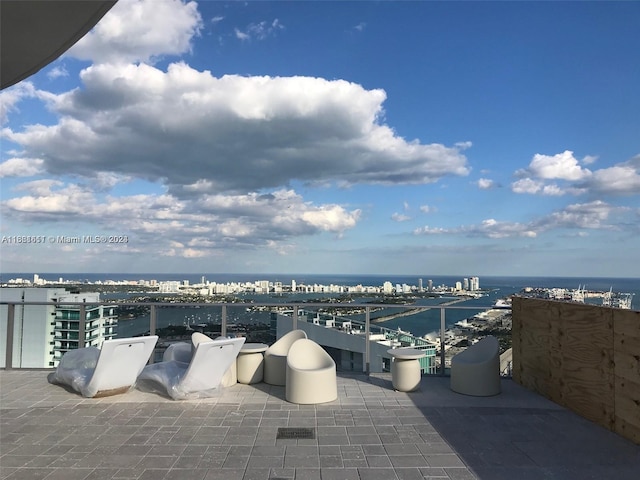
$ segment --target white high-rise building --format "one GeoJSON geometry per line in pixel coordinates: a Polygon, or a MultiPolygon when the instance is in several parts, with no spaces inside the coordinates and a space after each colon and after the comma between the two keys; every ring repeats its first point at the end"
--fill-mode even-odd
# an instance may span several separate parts
{"type": "MultiPolygon", "coordinates": [[[[117,319],[115,315],[115,306],[93,305],[85,305],[84,340],[79,339],[80,321],[80,305],[64,305],[63,302],[82,303],[100,303],[100,294],[95,292],[76,293],[60,288],[0,288],[0,297],[3,301],[16,302],[46,302],[52,305],[15,305],[13,330],[12,367],[17,368],[47,368],[56,367],[65,352],[81,347],[99,346],[106,340],[116,336],[117,319]]],[[[0,332],[6,332],[8,305],[0,305],[0,332]]],[[[6,341],[0,343],[0,366],[5,366],[6,352],[6,341]]]]}

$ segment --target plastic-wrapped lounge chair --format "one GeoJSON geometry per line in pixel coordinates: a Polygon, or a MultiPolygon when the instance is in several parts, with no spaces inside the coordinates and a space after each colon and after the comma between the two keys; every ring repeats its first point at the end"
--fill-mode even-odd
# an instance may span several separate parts
{"type": "MultiPolygon", "coordinates": [[[[211,338],[199,332],[194,332],[191,338],[191,342],[179,342],[171,344],[165,351],[163,357],[163,361],[173,361],[173,360],[184,363],[190,363],[192,357],[198,344],[204,342],[211,341],[211,338]]],[[[236,362],[233,362],[229,368],[225,373],[221,382],[221,387],[228,387],[237,384],[237,375],[236,362]]],[[[217,337],[216,340],[227,338],[228,337],[217,337]]]]}
{"type": "Polygon", "coordinates": [[[50,383],[68,386],[85,397],[95,398],[125,393],[134,386],[136,380],[148,361],[158,340],[158,336],[144,336],[142,337],[114,339],[104,341],[101,349],[94,347],[88,347],[68,351],[62,358],[55,372],[51,373],[47,378],[50,383]]]}
{"type": "Polygon", "coordinates": [[[174,400],[207,397],[213,396],[222,385],[223,376],[234,362],[246,338],[227,338],[212,340],[204,335],[205,339],[200,339],[195,346],[195,350],[189,363],[179,361],[186,358],[176,351],[172,353],[178,360],[165,361],[145,367],[138,379],[137,386],[140,390],[166,394],[174,400]]]}
{"type": "Polygon", "coordinates": [[[487,336],[453,357],[451,361],[450,384],[451,389],[458,393],[475,396],[491,396],[499,394],[501,390],[499,349],[499,343],[495,336],[487,336]]]}
{"type": "Polygon", "coordinates": [[[302,330],[294,330],[284,335],[269,347],[264,354],[264,382],[271,385],[284,386],[286,381],[286,361],[287,355],[292,344],[299,339],[306,339],[308,335],[302,330]]]}
{"type": "Polygon", "coordinates": [[[309,339],[301,339],[294,342],[287,355],[285,397],[287,401],[298,404],[316,404],[329,402],[337,399],[337,386],[336,365],[333,359],[320,345],[309,339]]]}

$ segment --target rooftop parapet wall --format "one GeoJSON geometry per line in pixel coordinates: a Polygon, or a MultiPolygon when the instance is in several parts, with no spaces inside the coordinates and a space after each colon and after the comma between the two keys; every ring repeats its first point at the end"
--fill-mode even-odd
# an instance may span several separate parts
{"type": "Polygon", "coordinates": [[[514,297],[512,306],[513,320],[513,379],[520,384],[633,441],[640,445],[640,312],[581,304],[528,298],[514,297]]]}

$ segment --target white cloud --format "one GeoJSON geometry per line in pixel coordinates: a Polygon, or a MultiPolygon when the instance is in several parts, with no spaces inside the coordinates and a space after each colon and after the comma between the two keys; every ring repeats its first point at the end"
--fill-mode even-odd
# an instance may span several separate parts
{"type": "Polygon", "coordinates": [[[529,166],[528,171],[533,177],[543,179],[559,179],[573,181],[585,179],[591,175],[590,171],[581,167],[578,160],[573,155],[573,151],[568,151],[551,156],[539,154],[535,154],[529,166]]]}
{"type": "Polygon", "coordinates": [[[30,158],[12,158],[0,164],[0,178],[7,177],[25,177],[37,175],[43,172],[43,160],[30,158]]]}
{"type": "Polygon", "coordinates": [[[582,204],[574,204],[567,206],[564,210],[553,213],[547,217],[537,222],[537,225],[546,230],[553,228],[604,229],[614,229],[618,228],[608,221],[613,213],[623,213],[629,210],[625,207],[616,207],[601,201],[594,201],[582,204]]]}
{"type": "Polygon", "coordinates": [[[251,39],[250,35],[241,31],[237,28],[235,28],[234,31],[236,38],[242,41],[247,41],[251,39]]]}
{"type": "MultiPolygon", "coordinates": [[[[571,151],[566,151],[561,154],[550,156],[536,154],[527,169],[522,169],[515,172],[516,176],[523,177],[511,184],[512,192],[519,193],[559,196],[568,193],[575,195],[589,194],[596,195],[637,195],[640,191],[640,156],[612,166],[592,171],[581,167],[571,151]],[[548,180],[558,180],[564,184],[552,183],[547,183],[548,180]]],[[[585,164],[590,164],[596,161],[598,157],[588,156],[581,161],[585,164]]]]}
{"type": "Polygon", "coordinates": [[[515,222],[505,222],[497,221],[493,219],[482,220],[481,224],[467,229],[466,230],[471,236],[482,236],[495,239],[519,237],[535,238],[538,234],[527,225],[515,222]]]}
{"type": "Polygon", "coordinates": [[[23,81],[9,88],[0,91],[0,125],[3,125],[7,123],[9,118],[9,112],[18,111],[18,103],[24,98],[34,97],[36,91],[31,82],[27,81],[23,81]]]}
{"type": "Polygon", "coordinates": [[[9,199],[3,205],[9,208],[17,211],[39,215],[52,215],[68,217],[83,213],[85,206],[89,204],[93,203],[93,197],[91,193],[76,186],[72,186],[54,191],[52,187],[60,186],[60,182],[46,181],[33,182],[25,188],[35,194],[26,196],[9,199]]]}
{"type": "Polygon", "coordinates": [[[399,213],[395,212],[397,213],[393,213],[391,217],[392,220],[398,222],[403,222],[411,220],[411,217],[407,215],[399,213]]]}
{"type": "Polygon", "coordinates": [[[452,233],[452,231],[448,229],[441,228],[439,227],[437,228],[426,226],[422,227],[419,227],[412,232],[416,235],[436,235],[443,234],[452,233]]]}
{"type": "Polygon", "coordinates": [[[435,207],[427,205],[423,205],[419,207],[420,211],[421,211],[424,213],[432,213],[437,211],[437,209],[435,207]]]}
{"type": "Polygon", "coordinates": [[[56,66],[47,72],[47,75],[50,79],[54,79],[62,77],[68,77],[69,75],[68,71],[63,67],[65,66],[56,66]]]}
{"type": "Polygon", "coordinates": [[[248,41],[253,39],[260,40],[264,40],[277,34],[278,31],[285,29],[284,26],[277,18],[270,22],[265,21],[249,24],[243,31],[236,27],[234,31],[237,38],[242,41],[248,41]]]}
{"type": "Polygon", "coordinates": [[[164,182],[173,194],[180,196],[193,195],[195,188],[212,192],[247,192],[281,187],[293,181],[352,184],[424,184],[434,182],[445,176],[469,174],[466,159],[458,149],[438,144],[422,144],[418,141],[407,142],[386,125],[379,123],[386,94],[381,90],[367,90],[351,82],[305,77],[245,77],[230,75],[219,78],[180,63],[170,65],[167,72],[145,65],[93,65],[82,72],[83,88],[58,95],[48,94],[50,108],[61,116],[58,123],[50,126],[32,125],[19,132],[4,128],[2,136],[24,147],[21,157],[39,156],[48,172],[55,175],[70,172],[92,178],[98,171],[164,182]]]}
{"type": "Polygon", "coordinates": [[[519,237],[528,238],[535,238],[543,233],[556,230],[579,229],[577,236],[582,237],[588,236],[587,230],[614,230],[621,229],[623,225],[628,229],[634,229],[629,223],[620,220],[631,212],[628,207],[616,207],[601,201],[595,201],[582,204],[574,204],[533,221],[526,223],[499,221],[495,219],[486,219],[479,224],[462,226],[454,228],[423,227],[413,231],[415,235],[425,235],[442,234],[476,236],[494,239],[515,238],[519,237]],[[615,220],[611,220],[614,216],[619,217],[615,220]]]}
{"type": "Polygon", "coordinates": [[[542,189],[541,193],[544,195],[553,196],[561,196],[567,193],[556,184],[551,184],[549,185],[545,185],[542,189]]]}
{"type": "Polygon", "coordinates": [[[594,192],[615,195],[636,195],[640,194],[640,161],[631,161],[606,168],[596,170],[591,178],[582,185],[594,192]]]}
{"type": "Polygon", "coordinates": [[[70,56],[99,63],[153,62],[164,55],[179,55],[190,51],[192,37],[199,34],[202,27],[202,20],[194,1],[184,3],[179,0],[119,0],[116,4],[89,33],[73,46],[66,54],[70,56]]]}
{"type": "Polygon", "coordinates": [[[542,182],[536,181],[532,179],[528,178],[524,178],[512,183],[511,187],[513,192],[516,193],[534,194],[539,192],[542,190],[543,186],[542,182]]]}
{"type": "Polygon", "coordinates": [[[57,180],[39,180],[22,183],[15,190],[24,194],[2,202],[3,215],[7,218],[18,218],[25,222],[37,222],[43,227],[53,228],[63,224],[84,225],[85,230],[93,229],[129,235],[133,243],[150,245],[149,251],[179,256],[208,254],[215,255],[226,248],[260,248],[266,244],[279,245],[290,252],[290,240],[301,236],[319,234],[325,232],[341,236],[348,230],[354,228],[360,219],[361,211],[357,209],[349,211],[340,205],[326,204],[316,205],[305,201],[292,190],[283,190],[264,195],[254,193],[243,195],[200,195],[184,200],[168,195],[99,196],[94,185],[67,184],[57,180]],[[182,250],[179,245],[190,247],[193,251],[182,250]]]}
{"type": "Polygon", "coordinates": [[[477,181],[477,185],[479,189],[485,190],[495,188],[496,184],[493,180],[484,178],[482,178],[477,181]]]}

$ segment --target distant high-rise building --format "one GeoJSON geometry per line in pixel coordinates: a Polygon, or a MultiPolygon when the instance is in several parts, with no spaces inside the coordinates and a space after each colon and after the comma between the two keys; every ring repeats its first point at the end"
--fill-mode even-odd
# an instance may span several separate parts
{"type": "Polygon", "coordinates": [[[431,292],[433,291],[433,282],[430,278],[428,281],[428,291],[431,292]]]}
{"type": "Polygon", "coordinates": [[[422,278],[419,278],[418,283],[418,288],[419,292],[423,292],[423,282],[422,278]]]}
{"type": "Polygon", "coordinates": [[[469,290],[469,279],[464,277],[462,286],[463,290],[469,290]]]}
{"type": "Polygon", "coordinates": [[[291,291],[295,293],[296,291],[296,281],[293,279],[292,278],[291,285],[291,291]]]}

